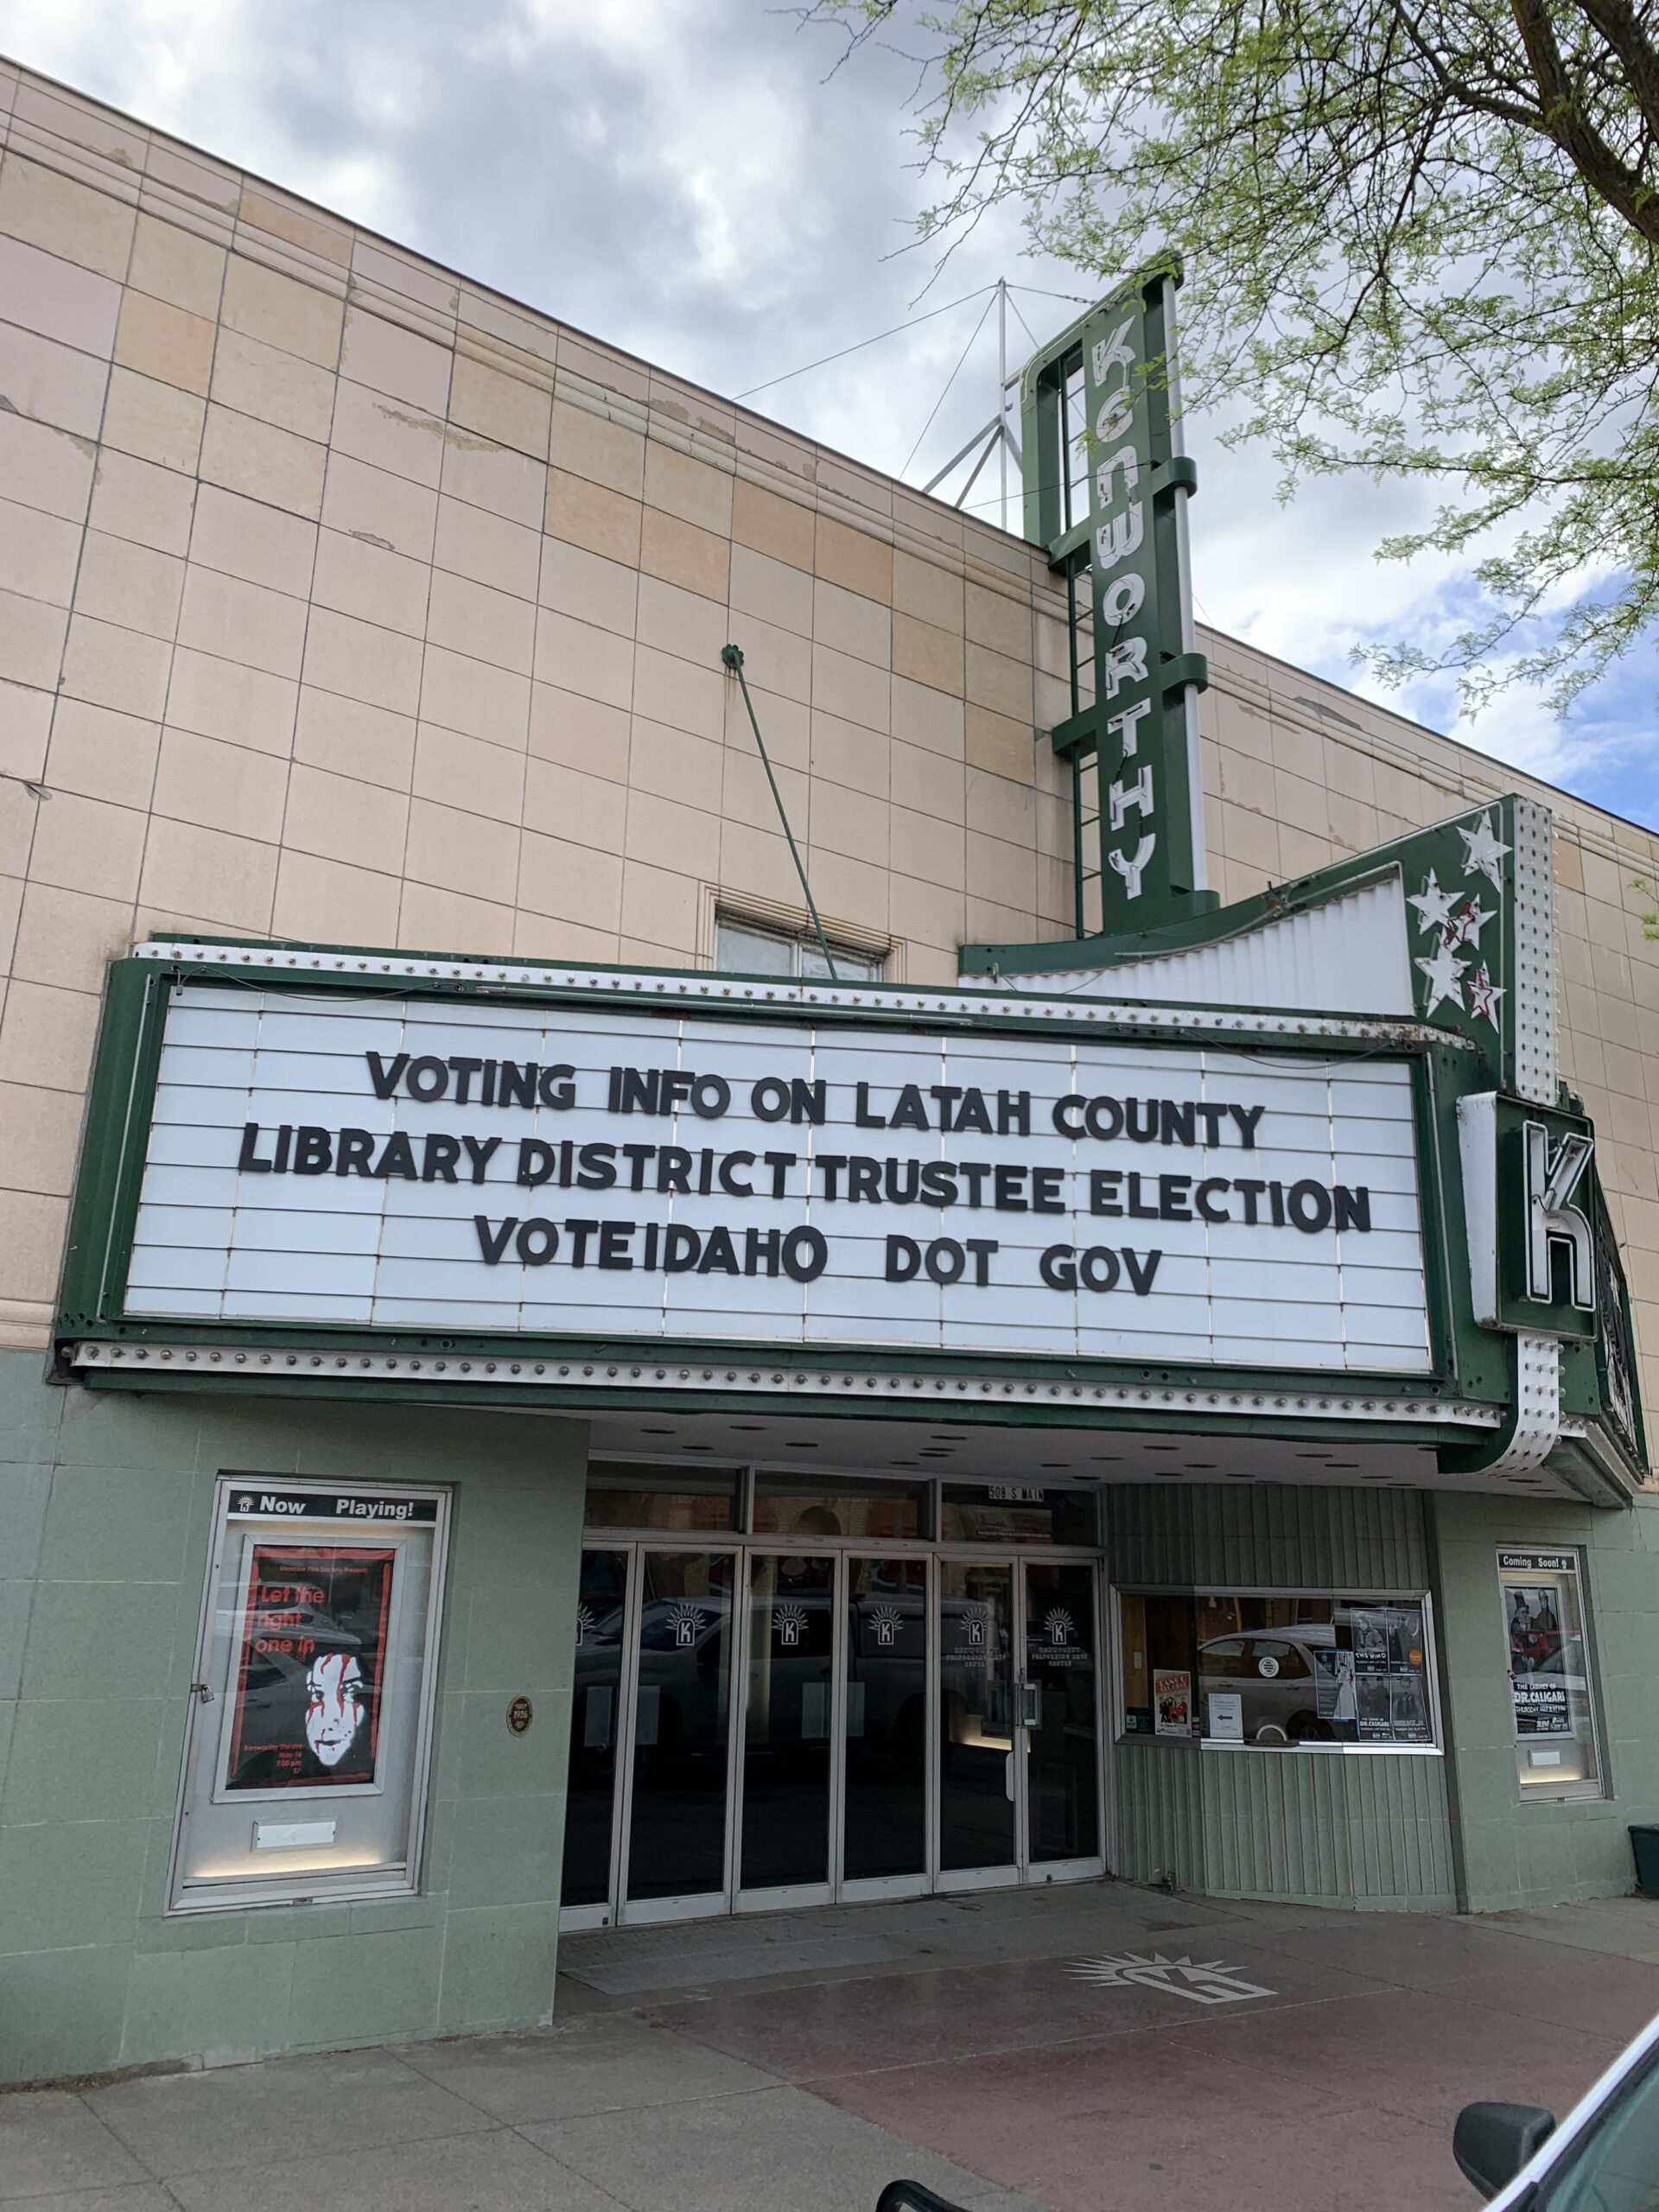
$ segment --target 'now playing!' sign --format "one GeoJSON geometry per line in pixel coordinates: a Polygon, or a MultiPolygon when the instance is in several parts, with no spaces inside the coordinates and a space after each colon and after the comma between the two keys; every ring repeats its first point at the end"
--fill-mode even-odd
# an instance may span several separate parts
{"type": "Polygon", "coordinates": [[[747,1024],[696,1013],[665,1018],[599,1003],[542,1009],[189,984],[169,1005],[124,1306],[129,1316],[657,1340],[724,1339],[1421,1373],[1429,1365],[1410,1076],[1407,1065],[1022,1035],[938,1035],[791,1020],[747,1024]]]}

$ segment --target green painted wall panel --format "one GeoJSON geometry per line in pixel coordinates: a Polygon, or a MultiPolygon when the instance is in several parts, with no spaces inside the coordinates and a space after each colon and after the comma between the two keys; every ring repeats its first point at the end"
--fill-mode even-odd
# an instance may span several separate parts
{"type": "Polygon", "coordinates": [[[1470,1910],[1506,1910],[1629,1892],[1634,1880],[1627,1827],[1659,1820],[1659,1732],[1654,1726],[1654,1683],[1659,1680],[1659,1499],[1616,1513],[1552,1502],[1439,1493],[1427,1501],[1435,1554],[1443,1679],[1458,1814],[1459,1895],[1470,1910]],[[1499,1548],[1579,1548],[1593,1658],[1606,1796],[1596,1800],[1523,1802],[1516,1775],[1507,1654],[1496,1569],[1499,1548]]]}
{"type": "Polygon", "coordinates": [[[587,1430],[563,1416],[334,1402],[94,1394],[46,1385],[37,1357],[0,1353],[0,1554],[12,1585],[0,1584],[0,2080],[41,2078],[171,2057],[219,2058],[539,2022],[551,2004],[587,1430]],[[168,1866],[217,1477],[220,1471],[454,1485],[454,1503],[422,1892],[414,1897],[164,1917],[168,1866]],[[535,1701],[533,1728],[516,1739],[504,1725],[506,1700],[522,1691],[535,1701]]]}
{"type": "Polygon", "coordinates": [[[1181,1889],[1202,1891],[1205,1879],[1198,1751],[1185,1746],[1128,1741],[1117,1746],[1115,1764],[1116,1856],[1112,1871],[1131,1880],[1149,1883],[1171,1881],[1181,1889]]]}

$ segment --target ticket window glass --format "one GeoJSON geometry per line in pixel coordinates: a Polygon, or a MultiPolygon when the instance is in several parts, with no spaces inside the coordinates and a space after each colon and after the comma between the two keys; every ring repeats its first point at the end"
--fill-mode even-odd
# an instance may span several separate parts
{"type": "Polygon", "coordinates": [[[1118,1593],[1123,1736],[1289,1751],[1431,1751],[1439,1749],[1427,1601],[1423,1594],[1359,1595],[1228,1591],[1139,1592],[1118,1593]]]}
{"type": "Polygon", "coordinates": [[[1602,1788],[1579,1560],[1576,1551],[1503,1551],[1498,1558],[1518,1780],[1524,1796],[1599,1796],[1602,1788]]]}
{"type": "Polygon", "coordinates": [[[416,1887],[448,1512],[447,1493],[284,1483],[237,1477],[219,1484],[213,1552],[188,1732],[170,1904],[173,1910],[391,1893],[416,1887]]]}

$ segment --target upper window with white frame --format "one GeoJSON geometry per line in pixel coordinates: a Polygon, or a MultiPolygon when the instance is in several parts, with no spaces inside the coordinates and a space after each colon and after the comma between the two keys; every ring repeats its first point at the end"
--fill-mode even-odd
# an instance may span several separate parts
{"type": "MultiPolygon", "coordinates": [[[[823,980],[830,973],[816,936],[767,930],[755,924],[721,914],[715,920],[715,966],[721,971],[823,980]]],[[[839,981],[879,981],[884,973],[885,959],[867,950],[853,950],[830,940],[830,948],[839,981]]]]}

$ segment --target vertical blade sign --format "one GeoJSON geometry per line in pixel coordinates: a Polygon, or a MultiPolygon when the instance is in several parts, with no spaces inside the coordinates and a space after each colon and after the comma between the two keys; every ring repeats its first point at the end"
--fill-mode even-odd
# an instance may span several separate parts
{"type": "Polygon", "coordinates": [[[1205,660],[1193,650],[1185,500],[1197,482],[1192,464],[1182,454],[1175,359],[1175,292],[1179,275],[1163,266],[1135,277],[1096,307],[1028,366],[1025,375],[1027,451],[1058,485],[1027,499],[1027,531],[1046,543],[1052,565],[1075,577],[1073,625],[1091,622],[1092,645],[1073,634],[1072,668],[1092,671],[1092,700],[1074,677],[1074,715],[1052,734],[1057,749],[1077,754],[1081,773],[1098,777],[1098,853],[1080,852],[1080,872],[1099,879],[1100,929],[1108,938],[1139,933],[1197,916],[1217,903],[1205,887],[1196,694],[1208,683],[1205,660]]]}
{"type": "Polygon", "coordinates": [[[1190,593],[1182,503],[1193,481],[1192,472],[1172,467],[1179,432],[1173,347],[1174,280],[1163,274],[1125,289],[1091,314],[1083,332],[1091,543],[1103,920],[1107,933],[1141,931],[1197,910],[1191,895],[1204,887],[1195,696],[1205,677],[1192,664],[1190,593]]]}

